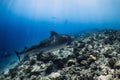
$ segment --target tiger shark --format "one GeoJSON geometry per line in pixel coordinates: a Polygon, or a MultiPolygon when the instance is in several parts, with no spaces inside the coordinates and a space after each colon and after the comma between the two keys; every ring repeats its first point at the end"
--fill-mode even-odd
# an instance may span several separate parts
{"type": "Polygon", "coordinates": [[[15,51],[16,54],[20,62],[20,55],[27,55],[38,52],[46,53],[49,52],[56,50],[57,50],[64,47],[68,45],[71,45],[69,44],[73,41],[74,37],[69,35],[66,35],[62,34],[64,35],[56,33],[55,31],[51,31],[51,34],[49,38],[42,41],[37,44],[32,46],[28,48],[26,48],[21,52],[19,52],[15,51]]]}

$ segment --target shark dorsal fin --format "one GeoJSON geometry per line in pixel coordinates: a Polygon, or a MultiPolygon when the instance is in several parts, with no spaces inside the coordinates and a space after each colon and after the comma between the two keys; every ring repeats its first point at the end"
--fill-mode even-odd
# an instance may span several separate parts
{"type": "Polygon", "coordinates": [[[59,34],[54,31],[51,31],[51,36],[49,37],[53,37],[54,36],[59,34]]]}

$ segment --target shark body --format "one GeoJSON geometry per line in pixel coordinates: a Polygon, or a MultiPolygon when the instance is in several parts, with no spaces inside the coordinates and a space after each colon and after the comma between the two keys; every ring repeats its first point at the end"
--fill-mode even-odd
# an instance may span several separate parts
{"type": "Polygon", "coordinates": [[[68,35],[62,35],[57,33],[53,31],[51,31],[51,36],[47,39],[44,40],[39,43],[28,48],[26,48],[21,52],[19,52],[15,51],[16,54],[20,62],[20,55],[24,55],[22,54],[27,55],[33,53],[40,52],[47,53],[45,52],[50,52],[54,50],[59,49],[65,46],[70,44],[72,42],[73,38],[72,36],[68,35]]]}

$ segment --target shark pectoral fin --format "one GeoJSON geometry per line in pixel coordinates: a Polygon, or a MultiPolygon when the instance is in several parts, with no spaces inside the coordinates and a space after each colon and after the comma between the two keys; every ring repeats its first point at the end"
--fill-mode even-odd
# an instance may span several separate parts
{"type": "Polygon", "coordinates": [[[20,56],[19,52],[15,51],[15,54],[17,55],[19,62],[20,60],[20,56]]]}

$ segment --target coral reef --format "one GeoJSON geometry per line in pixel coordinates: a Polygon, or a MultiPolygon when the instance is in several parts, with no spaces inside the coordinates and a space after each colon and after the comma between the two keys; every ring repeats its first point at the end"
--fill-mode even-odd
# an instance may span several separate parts
{"type": "Polygon", "coordinates": [[[72,45],[66,46],[66,47],[59,50],[43,54],[38,52],[38,53],[26,56],[19,64],[12,69],[9,70],[0,75],[0,80],[120,80],[120,31],[118,30],[114,30],[111,29],[107,30],[101,30],[101,31],[84,34],[78,35],[75,40],[70,44],[72,45]]]}

